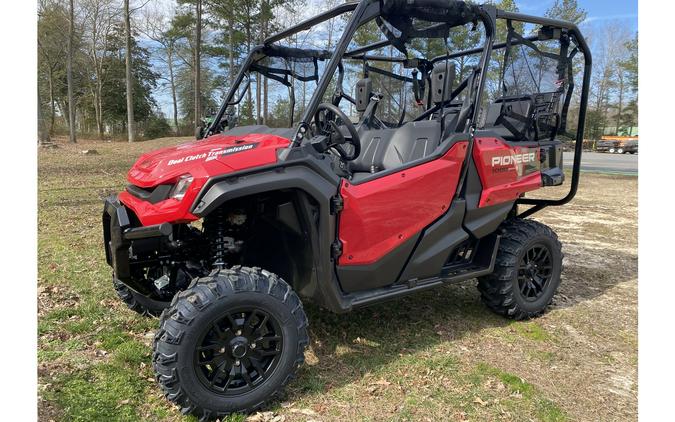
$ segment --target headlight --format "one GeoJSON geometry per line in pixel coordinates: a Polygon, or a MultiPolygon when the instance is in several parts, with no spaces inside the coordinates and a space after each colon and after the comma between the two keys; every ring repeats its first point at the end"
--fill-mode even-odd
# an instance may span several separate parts
{"type": "Polygon", "coordinates": [[[193,182],[193,177],[189,174],[185,174],[180,177],[174,186],[171,190],[169,196],[174,199],[181,200],[184,196],[191,183],[193,182]]]}

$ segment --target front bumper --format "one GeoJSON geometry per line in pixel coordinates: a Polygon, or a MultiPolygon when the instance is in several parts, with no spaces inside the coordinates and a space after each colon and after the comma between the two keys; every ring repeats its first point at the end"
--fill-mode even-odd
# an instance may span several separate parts
{"type": "Polygon", "coordinates": [[[150,286],[137,280],[132,277],[132,260],[133,242],[141,240],[155,238],[165,238],[170,239],[174,227],[168,223],[149,226],[140,226],[133,212],[120,202],[116,194],[105,199],[102,220],[106,261],[113,269],[114,277],[122,282],[130,288],[141,294],[148,295],[152,292],[150,286]]]}

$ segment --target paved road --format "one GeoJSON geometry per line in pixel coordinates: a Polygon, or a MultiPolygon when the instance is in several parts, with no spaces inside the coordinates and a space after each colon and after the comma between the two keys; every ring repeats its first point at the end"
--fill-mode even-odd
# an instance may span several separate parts
{"type": "MultiPolygon", "coordinates": [[[[638,155],[624,154],[594,153],[596,152],[584,152],[582,156],[581,171],[615,174],[638,175],[638,155]]],[[[565,152],[563,157],[565,169],[571,169],[573,162],[573,152],[565,152]]]]}

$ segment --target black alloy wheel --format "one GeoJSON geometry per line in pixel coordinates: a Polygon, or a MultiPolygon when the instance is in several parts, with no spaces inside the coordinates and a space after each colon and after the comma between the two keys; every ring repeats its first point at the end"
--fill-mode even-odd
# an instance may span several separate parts
{"type": "Polygon", "coordinates": [[[215,321],[209,326],[195,351],[195,369],[200,380],[209,389],[219,394],[230,396],[235,396],[254,389],[263,383],[270,376],[277,366],[283,345],[282,331],[280,325],[273,316],[263,310],[246,308],[234,311],[215,321]]]}
{"type": "Polygon", "coordinates": [[[543,295],[546,290],[547,285],[551,279],[553,266],[549,250],[546,246],[538,244],[528,249],[521,259],[519,267],[518,278],[518,286],[523,298],[528,301],[532,302],[537,300],[543,295]]]}

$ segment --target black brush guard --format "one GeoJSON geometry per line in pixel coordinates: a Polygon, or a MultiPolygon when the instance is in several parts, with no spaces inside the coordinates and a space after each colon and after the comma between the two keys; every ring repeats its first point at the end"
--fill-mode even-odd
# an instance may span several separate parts
{"type": "Polygon", "coordinates": [[[116,194],[105,199],[102,219],[104,238],[104,246],[107,262],[113,269],[114,277],[136,292],[145,295],[149,295],[153,292],[147,284],[138,282],[132,277],[130,261],[130,249],[135,240],[155,238],[163,238],[170,239],[174,228],[169,222],[156,225],[137,227],[130,215],[134,213],[125,207],[119,200],[116,194]]]}

